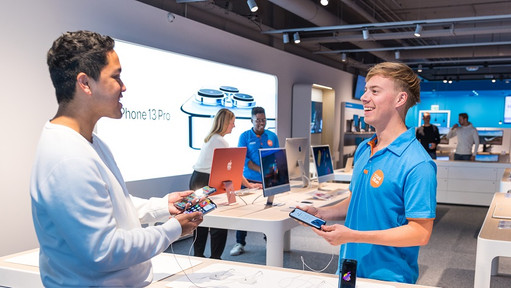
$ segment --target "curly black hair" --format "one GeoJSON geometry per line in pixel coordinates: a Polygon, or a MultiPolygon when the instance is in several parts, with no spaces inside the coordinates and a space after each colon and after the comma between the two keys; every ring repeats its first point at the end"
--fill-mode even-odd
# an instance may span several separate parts
{"type": "Polygon", "coordinates": [[[111,37],[98,34],[97,32],[81,31],[69,32],[65,33],[53,42],[52,46],[47,53],[47,62],[49,69],[51,79],[56,91],[57,100],[58,104],[68,102],[73,99],[76,85],[76,76],[81,72],[85,73],[94,80],[98,80],[102,69],[108,64],[107,54],[113,50],[115,43],[111,37]]]}

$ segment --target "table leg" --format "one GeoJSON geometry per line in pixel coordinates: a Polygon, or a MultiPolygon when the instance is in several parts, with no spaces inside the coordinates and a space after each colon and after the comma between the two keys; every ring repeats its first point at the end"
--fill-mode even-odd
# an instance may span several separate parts
{"type": "Polygon", "coordinates": [[[492,248],[490,247],[491,243],[487,243],[479,238],[477,242],[476,259],[475,273],[474,282],[474,288],[483,288],[490,287],[491,276],[493,263],[493,259],[499,259],[494,257],[492,251],[491,253],[492,248]]]}
{"type": "Polygon", "coordinates": [[[290,251],[290,243],[291,231],[289,230],[285,232],[283,242],[284,240],[284,251],[290,251]]]}
{"type": "Polygon", "coordinates": [[[287,231],[276,231],[272,229],[274,231],[269,231],[265,232],[267,238],[266,249],[266,265],[271,266],[279,267],[283,267],[284,249],[284,235],[287,231]]]}

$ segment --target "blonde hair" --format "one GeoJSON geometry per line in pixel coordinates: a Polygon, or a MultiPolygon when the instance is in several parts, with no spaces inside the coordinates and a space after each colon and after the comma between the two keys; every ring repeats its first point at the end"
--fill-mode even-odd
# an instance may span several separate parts
{"type": "Polygon", "coordinates": [[[225,108],[221,108],[217,113],[214,118],[212,127],[208,135],[205,137],[204,142],[207,143],[211,138],[214,134],[224,134],[227,130],[230,122],[235,116],[233,112],[225,108]]]}
{"type": "Polygon", "coordinates": [[[408,94],[405,110],[405,115],[407,110],[412,107],[416,104],[420,102],[420,79],[414,71],[408,66],[404,64],[396,62],[384,62],[376,65],[371,68],[368,73],[366,77],[366,82],[372,77],[378,75],[387,78],[393,79],[395,84],[396,88],[408,94]]]}

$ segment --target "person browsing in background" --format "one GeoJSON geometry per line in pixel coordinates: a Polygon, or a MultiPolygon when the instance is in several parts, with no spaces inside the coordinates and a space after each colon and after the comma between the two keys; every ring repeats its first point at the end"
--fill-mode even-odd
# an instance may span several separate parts
{"type": "Polygon", "coordinates": [[[348,198],[332,206],[318,208],[312,206],[298,207],[309,213],[326,220],[345,220],[345,224],[324,225],[319,229],[311,229],[332,245],[340,245],[338,274],[344,259],[354,259],[358,261],[357,276],[367,278],[398,282],[415,283],[419,272],[418,262],[419,246],[427,244],[432,233],[433,221],[436,215],[436,164],[415,137],[415,128],[406,128],[404,120],[408,109],[420,101],[420,80],[411,68],[401,63],[384,62],[372,67],[367,74],[365,92],[361,98],[364,109],[365,122],[376,128],[376,134],[364,141],[358,146],[354,156],[355,164],[348,198]]]}
{"type": "MultiPolygon", "coordinates": [[[[226,148],[230,146],[224,138],[225,135],[230,134],[235,126],[235,116],[233,112],[224,108],[218,111],[213,120],[213,124],[209,133],[205,138],[199,157],[196,163],[193,167],[194,170],[191,176],[189,184],[189,189],[196,190],[208,185],[211,171],[214,150],[217,148],[226,148]]],[[[194,232],[194,256],[201,257],[205,257],[204,253],[208,235],[208,231],[211,235],[211,258],[220,259],[225,247],[228,233],[227,229],[212,228],[204,227],[198,227],[194,232]]],[[[243,176],[242,183],[245,187],[255,188],[261,188],[260,184],[249,183],[243,176]]]]}
{"type": "Polygon", "coordinates": [[[428,153],[432,159],[436,159],[436,152],[437,146],[440,142],[439,130],[437,126],[430,124],[431,116],[429,112],[423,112],[423,118],[424,124],[416,130],[416,137],[421,143],[424,148],[428,153]]]}
{"type": "Polygon", "coordinates": [[[479,138],[478,133],[476,129],[468,120],[468,113],[459,113],[459,123],[454,124],[453,126],[449,131],[446,137],[449,139],[457,136],[457,143],[455,152],[454,156],[454,160],[463,160],[474,161],[477,154],[478,149],[479,145],[479,138]]]}
{"type": "MultiPolygon", "coordinates": [[[[262,174],[260,170],[260,166],[259,149],[264,148],[274,148],[279,147],[279,143],[277,135],[270,131],[265,129],[266,125],[266,117],[264,108],[260,107],[253,107],[251,113],[251,121],[253,125],[253,128],[244,132],[240,136],[238,146],[241,147],[247,147],[246,158],[243,173],[244,177],[249,180],[258,183],[262,183],[262,174]]],[[[230,251],[230,256],[236,256],[244,253],[244,248],[246,244],[247,231],[236,231],[236,243],[230,251]]]]}
{"type": "Polygon", "coordinates": [[[203,220],[200,212],[183,214],[173,204],[189,195],[192,191],[170,193],[162,198],[143,199],[134,197],[129,194],[120,171],[108,146],[92,132],[99,118],[106,117],[117,119],[122,117],[120,100],[126,88],[121,79],[121,66],[118,56],[114,50],[114,40],[110,37],[87,31],[66,32],[55,40],[47,55],[50,76],[56,91],[58,106],[57,114],[45,124],[39,141],[31,177],[30,190],[33,222],[40,246],[39,262],[40,276],[45,287],[140,287],[151,284],[153,278],[151,258],[162,252],[182,235],[190,234],[203,220]],[[164,222],[160,225],[142,228],[141,223],[151,223],[164,222]]]}

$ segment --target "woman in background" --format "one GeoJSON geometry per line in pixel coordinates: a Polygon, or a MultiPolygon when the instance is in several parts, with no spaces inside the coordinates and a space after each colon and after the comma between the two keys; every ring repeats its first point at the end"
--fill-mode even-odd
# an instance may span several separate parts
{"type": "MultiPolygon", "coordinates": [[[[228,142],[223,138],[226,134],[230,134],[235,126],[235,116],[233,112],[224,108],[218,111],[214,118],[211,130],[205,138],[199,157],[196,163],[193,167],[194,171],[190,179],[189,189],[194,191],[208,185],[210,176],[213,157],[213,153],[216,148],[229,148],[228,142]]],[[[201,257],[205,257],[204,253],[209,230],[211,236],[211,258],[216,259],[220,259],[225,247],[228,231],[227,229],[212,228],[204,227],[198,227],[194,232],[195,241],[194,244],[194,256],[201,257]]],[[[261,188],[260,184],[249,183],[243,176],[242,183],[245,187],[254,188],[261,188]]]]}

